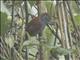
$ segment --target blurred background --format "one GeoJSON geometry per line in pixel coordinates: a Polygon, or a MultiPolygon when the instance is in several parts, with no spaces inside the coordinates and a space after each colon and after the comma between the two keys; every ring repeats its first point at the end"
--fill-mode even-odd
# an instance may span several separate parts
{"type": "Polygon", "coordinates": [[[0,3],[0,36],[0,49],[1,53],[0,56],[1,60],[80,60],[80,1],[78,0],[71,1],[57,0],[1,0],[0,3]]]}

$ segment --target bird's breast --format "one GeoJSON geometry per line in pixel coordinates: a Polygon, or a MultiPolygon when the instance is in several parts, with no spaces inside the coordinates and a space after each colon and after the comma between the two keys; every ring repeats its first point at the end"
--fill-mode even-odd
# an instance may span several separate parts
{"type": "Polygon", "coordinates": [[[32,36],[34,36],[38,34],[43,31],[43,30],[45,27],[45,26],[44,22],[40,22],[39,20],[39,22],[27,25],[26,31],[32,36]]]}

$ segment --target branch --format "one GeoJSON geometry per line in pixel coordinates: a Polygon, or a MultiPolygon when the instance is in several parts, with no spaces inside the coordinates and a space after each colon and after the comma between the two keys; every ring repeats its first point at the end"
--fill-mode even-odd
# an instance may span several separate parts
{"type": "Polygon", "coordinates": [[[54,31],[54,29],[53,31],[47,23],[47,26],[55,37],[58,39],[61,44],[62,44],[62,42],[60,38],[54,31]]]}

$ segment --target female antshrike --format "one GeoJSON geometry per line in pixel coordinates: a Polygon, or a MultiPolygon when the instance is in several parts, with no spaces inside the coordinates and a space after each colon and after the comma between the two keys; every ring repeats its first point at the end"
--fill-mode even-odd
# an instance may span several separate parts
{"type": "Polygon", "coordinates": [[[35,36],[40,33],[42,32],[46,25],[46,23],[47,25],[50,19],[49,15],[46,13],[42,14],[40,17],[36,17],[31,20],[26,26],[25,28],[26,30],[30,35],[31,36],[35,36]]]}

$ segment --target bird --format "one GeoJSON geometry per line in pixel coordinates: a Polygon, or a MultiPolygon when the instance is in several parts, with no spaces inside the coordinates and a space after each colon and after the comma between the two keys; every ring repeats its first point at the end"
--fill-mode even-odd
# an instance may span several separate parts
{"type": "Polygon", "coordinates": [[[28,32],[30,36],[35,36],[43,31],[46,25],[46,23],[47,25],[50,19],[50,17],[48,13],[44,13],[42,14],[38,17],[34,17],[30,22],[26,24],[25,28],[25,32],[26,30],[28,32]]]}

